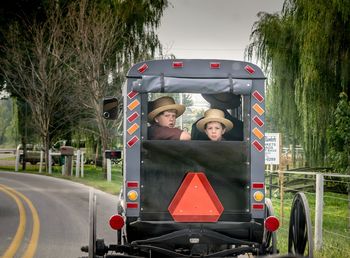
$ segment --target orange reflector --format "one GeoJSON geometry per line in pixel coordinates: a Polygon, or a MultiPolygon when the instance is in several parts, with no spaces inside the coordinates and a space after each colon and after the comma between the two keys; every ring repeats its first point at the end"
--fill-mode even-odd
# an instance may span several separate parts
{"type": "Polygon", "coordinates": [[[133,201],[137,200],[138,196],[138,193],[134,190],[132,190],[128,192],[127,195],[129,200],[133,201]]]}
{"type": "Polygon", "coordinates": [[[253,196],[254,200],[258,202],[261,202],[264,198],[264,194],[260,191],[256,191],[253,196]]]}
{"type": "Polygon", "coordinates": [[[217,222],[224,209],[219,199],[210,184],[207,178],[204,173],[189,172],[186,176],[177,192],[169,206],[168,209],[175,221],[180,222],[217,222]]]}
{"type": "Polygon", "coordinates": [[[279,221],[277,217],[273,216],[269,216],[265,221],[264,224],[267,231],[272,232],[276,231],[279,227],[279,221]]]}
{"type": "Polygon", "coordinates": [[[131,111],[136,108],[136,107],[140,105],[140,102],[137,100],[135,100],[128,105],[128,109],[131,111]]]}
{"type": "Polygon", "coordinates": [[[260,107],[260,105],[256,103],[256,104],[253,105],[253,108],[260,116],[265,112],[263,108],[260,107]]]}
{"type": "Polygon", "coordinates": [[[114,215],[110,218],[109,223],[111,228],[115,230],[120,230],[124,225],[124,220],[122,216],[118,214],[117,214],[115,215],[114,215]]]}
{"type": "Polygon", "coordinates": [[[264,135],[259,129],[255,128],[254,128],[252,132],[253,132],[254,135],[260,139],[261,139],[265,136],[264,135]]]}
{"type": "Polygon", "coordinates": [[[127,129],[127,132],[130,134],[128,135],[132,135],[139,127],[139,125],[135,123],[132,125],[132,126],[127,129]]]}

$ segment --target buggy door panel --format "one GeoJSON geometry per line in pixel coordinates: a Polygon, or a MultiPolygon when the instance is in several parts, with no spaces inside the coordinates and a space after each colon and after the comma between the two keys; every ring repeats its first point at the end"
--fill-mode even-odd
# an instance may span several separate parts
{"type": "Polygon", "coordinates": [[[247,154],[248,152],[246,143],[242,142],[180,141],[143,141],[141,153],[142,164],[141,175],[141,220],[172,220],[167,208],[177,191],[184,177],[187,172],[204,172],[224,207],[224,211],[220,220],[227,218],[230,219],[236,214],[249,213],[249,185],[250,177],[247,154]]]}

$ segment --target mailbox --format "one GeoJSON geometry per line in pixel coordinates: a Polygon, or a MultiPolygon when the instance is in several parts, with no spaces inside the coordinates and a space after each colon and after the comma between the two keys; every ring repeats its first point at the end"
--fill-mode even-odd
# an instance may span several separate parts
{"type": "Polygon", "coordinates": [[[74,148],[70,146],[62,146],[60,149],[61,155],[64,156],[73,156],[74,154],[74,148]]]}
{"type": "Polygon", "coordinates": [[[120,150],[106,150],[105,153],[105,157],[108,159],[120,159],[121,157],[121,155],[122,151],[120,150]]]}

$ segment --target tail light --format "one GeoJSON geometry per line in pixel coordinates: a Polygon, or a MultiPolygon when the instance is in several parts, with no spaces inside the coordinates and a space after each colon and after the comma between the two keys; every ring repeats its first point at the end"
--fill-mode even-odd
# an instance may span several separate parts
{"type": "Polygon", "coordinates": [[[111,228],[115,230],[120,230],[124,225],[124,219],[121,215],[117,214],[115,215],[114,215],[110,218],[109,223],[111,228]]]}
{"type": "Polygon", "coordinates": [[[264,224],[267,231],[272,232],[276,231],[279,227],[279,221],[277,217],[273,216],[268,216],[270,217],[267,217],[264,224]]]}

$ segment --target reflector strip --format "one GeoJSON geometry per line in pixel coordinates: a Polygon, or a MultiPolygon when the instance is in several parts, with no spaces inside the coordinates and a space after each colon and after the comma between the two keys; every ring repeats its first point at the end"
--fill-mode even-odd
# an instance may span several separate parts
{"type": "Polygon", "coordinates": [[[136,136],[135,136],[127,142],[127,145],[130,147],[132,147],[135,143],[139,141],[139,138],[136,136]]]}
{"type": "Polygon", "coordinates": [[[252,188],[255,189],[264,189],[264,183],[260,183],[254,182],[252,184],[252,188]]]}
{"type": "Polygon", "coordinates": [[[258,128],[254,128],[252,131],[254,135],[260,139],[261,139],[265,136],[264,135],[258,128]]]}
{"type": "Polygon", "coordinates": [[[138,203],[127,203],[127,208],[138,208],[138,203]]]}
{"type": "Polygon", "coordinates": [[[127,183],[127,187],[130,188],[138,188],[139,185],[137,181],[128,181],[127,183]]]}
{"type": "Polygon", "coordinates": [[[258,126],[262,127],[264,124],[264,123],[258,116],[254,116],[253,120],[258,126]]]}
{"type": "Polygon", "coordinates": [[[258,141],[254,140],[252,144],[260,153],[264,148],[258,141]]]}
{"type": "Polygon", "coordinates": [[[131,123],[139,117],[139,114],[136,112],[135,112],[127,118],[128,122],[131,123]]]}
{"type": "Polygon", "coordinates": [[[220,67],[220,63],[212,62],[210,64],[210,68],[213,69],[219,69],[220,67]]]}
{"type": "Polygon", "coordinates": [[[258,91],[254,91],[252,94],[256,100],[259,100],[257,101],[261,102],[265,99],[264,98],[258,91]]]}
{"type": "Polygon", "coordinates": [[[255,72],[255,71],[251,66],[247,65],[246,65],[244,69],[249,73],[252,74],[256,73],[255,72]]]}
{"type": "Polygon", "coordinates": [[[128,99],[131,99],[138,95],[138,92],[132,91],[130,91],[127,96],[130,98],[128,99]]]}
{"type": "Polygon", "coordinates": [[[140,102],[137,100],[135,100],[128,105],[128,109],[131,111],[136,108],[136,107],[140,105],[140,102]]]}
{"type": "Polygon", "coordinates": [[[264,204],[257,203],[253,203],[252,208],[254,209],[263,210],[264,208],[264,204]]]}
{"type": "Polygon", "coordinates": [[[260,105],[256,103],[256,104],[253,105],[253,108],[260,116],[265,112],[263,108],[260,107],[260,105]]]}
{"type": "Polygon", "coordinates": [[[183,68],[184,64],[183,66],[183,62],[173,62],[172,65],[173,68],[183,68]]]}
{"type": "Polygon", "coordinates": [[[139,127],[139,125],[135,123],[132,125],[132,126],[127,129],[127,132],[130,134],[128,135],[132,135],[139,127]]]}
{"type": "Polygon", "coordinates": [[[138,70],[140,73],[144,73],[148,68],[148,66],[146,63],[144,64],[140,67],[139,66],[138,70]]]}

